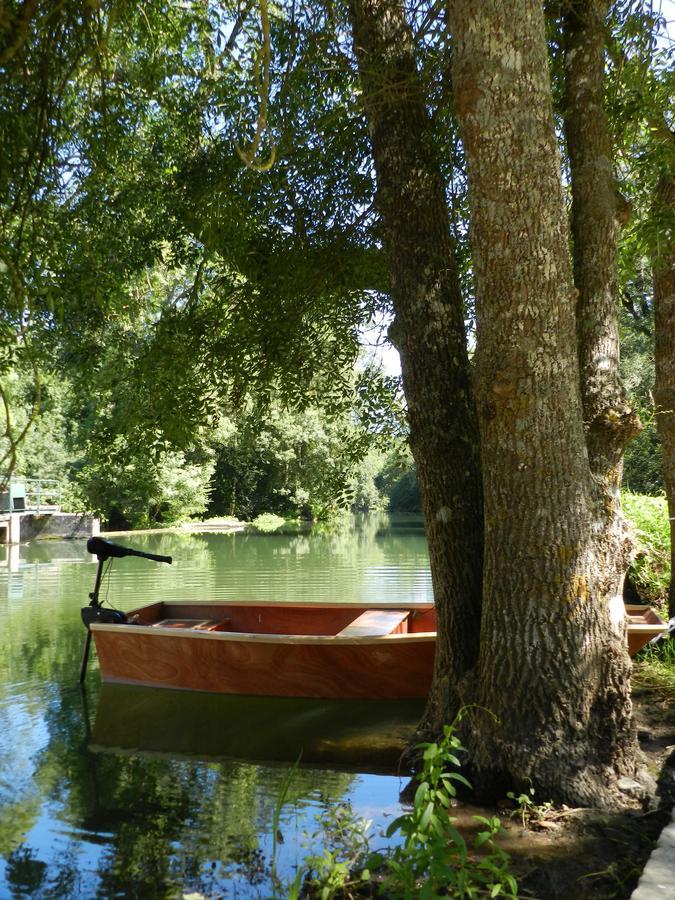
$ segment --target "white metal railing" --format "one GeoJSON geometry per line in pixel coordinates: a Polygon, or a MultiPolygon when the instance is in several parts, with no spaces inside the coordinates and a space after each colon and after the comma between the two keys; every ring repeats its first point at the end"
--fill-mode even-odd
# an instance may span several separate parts
{"type": "Polygon", "coordinates": [[[12,477],[6,483],[5,489],[0,492],[0,512],[22,512],[26,511],[39,513],[52,512],[60,512],[62,500],[62,489],[61,482],[57,479],[33,479],[12,477]]]}

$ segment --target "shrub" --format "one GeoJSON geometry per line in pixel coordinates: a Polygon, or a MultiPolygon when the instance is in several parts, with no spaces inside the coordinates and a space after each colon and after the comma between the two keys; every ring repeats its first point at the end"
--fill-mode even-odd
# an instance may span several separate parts
{"type": "Polygon", "coordinates": [[[671,576],[670,567],[670,526],[666,496],[647,496],[624,491],[623,496],[623,508],[627,519],[632,528],[636,544],[636,553],[629,570],[629,577],[643,599],[649,602],[661,603],[665,600],[671,576]]]}

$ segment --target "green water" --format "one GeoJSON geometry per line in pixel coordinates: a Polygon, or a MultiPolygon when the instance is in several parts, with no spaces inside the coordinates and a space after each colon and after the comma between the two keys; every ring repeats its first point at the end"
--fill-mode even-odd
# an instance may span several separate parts
{"type": "MultiPolygon", "coordinates": [[[[372,820],[372,845],[383,845],[382,829],[399,810],[398,795],[402,782],[389,771],[420,710],[419,704],[351,703],[259,698],[233,698],[101,685],[95,655],[90,662],[85,693],[79,690],[78,675],[84,632],[78,613],[93,585],[97,560],[86,553],[85,542],[47,542],[0,549],[0,897],[58,898],[177,897],[196,891],[207,897],[271,897],[272,822],[282,783],[301,752],[279,821],[276,872],[290,879],[307,854],[323,845],[322,813],[348,802],[355,814],[372,820]]],[[[134,534],[114,540],[175,558],[171,567],[131,558],[116,561],[100,593],[124,610],[159,599],[300,599],[364,602],[380,599],[432,599],[426,545],[419,523],[370,516],[337,533],[255,534],[134,534]]]]}

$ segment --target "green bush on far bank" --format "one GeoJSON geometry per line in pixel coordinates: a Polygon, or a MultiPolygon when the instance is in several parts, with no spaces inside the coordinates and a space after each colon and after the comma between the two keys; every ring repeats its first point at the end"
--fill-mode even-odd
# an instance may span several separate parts
{"type": "Polygon", "coordinates": [[[643,600],[652,603],[661,603],[665,601],[671,576],[670,565],[670,526],[666,496],[648,496],[625,491],[622,495],[624,514],[632,528],[636,547],[634,558],[629,570],[629,577],[643,600]]]}
{"type": "Polygon", "coordinates": [[[385,500],[389,510],[393,512],[421,512],[420,497],[415,464],[411,452],[405,443],[388,455],[375,479],[375,484],[385,500]]]}
{"type": "Polygon", "coordinates": [[[251,523],[252,527],[257,530],[266,533],[275,531],[286,524],[286,519],[273,513],[262,513],[255,518],[251,523]]]}

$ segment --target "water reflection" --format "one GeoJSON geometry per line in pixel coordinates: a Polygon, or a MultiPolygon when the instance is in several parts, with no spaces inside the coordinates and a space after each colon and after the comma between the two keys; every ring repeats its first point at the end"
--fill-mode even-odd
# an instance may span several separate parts
{"type": "Polygon", "coordinates": [[[0,570],[6,570],[10,573],[17,571],[20,563],[20,545],[16,544],[12,545],[6,544],[0,544],[0,570]]]}
{"type": "Polygon", "coordinates": [[[90,747],[94,751],[122,751],[216,760],[229,757],[255,761],[292,763],[301,756],[303,764],[324,764],[335,768],[346,767],[365,772],[396,771],[398,760],[422,713],[423,704],[419,701],[353,701],[231,696],[114,685],[103,685],[98,703],[90,747]]]}
{"type": "MultiPolygon", "coordinates": [[[[202,696],[129,688],[100,688],[95,658],[88,674],[88,715],[84,714],[77,679],[84,632],[78,614],[92,587],[97,564],[81,541],[53,541],[0,549],[0,896],[40,898],[137,896],[178,897],[191,890],[243,897],[270,896],[269,866],[273,811],[283,779],[302,746],[304,761],[295,775],[280,826],[286,840],[279,849],[279,870],[292,877],[294,867],[310,850],[301,845],[320,811],[346,798],[365,816],[379,809],[374,828],[382,828],[397,809],[398,778],[362,773],[390,765],[394,749],[416,717],[415,704],[402,704],[397,713],[382,704],[347,704],[202,696]],[[343,771],[349,757],[357,771],[343,771]]],[[[128,542],[150,552],[175,556],[172,568],[134,559],[117,561],[101,595],[123,609],[159,599],[319,599],[361,602],[369,599],[432,598],[424,536],[408,524],[394,529],[381,519],[371,519],[346,532],[258,534],[166,534],[130,536],[128,542]]]]}

